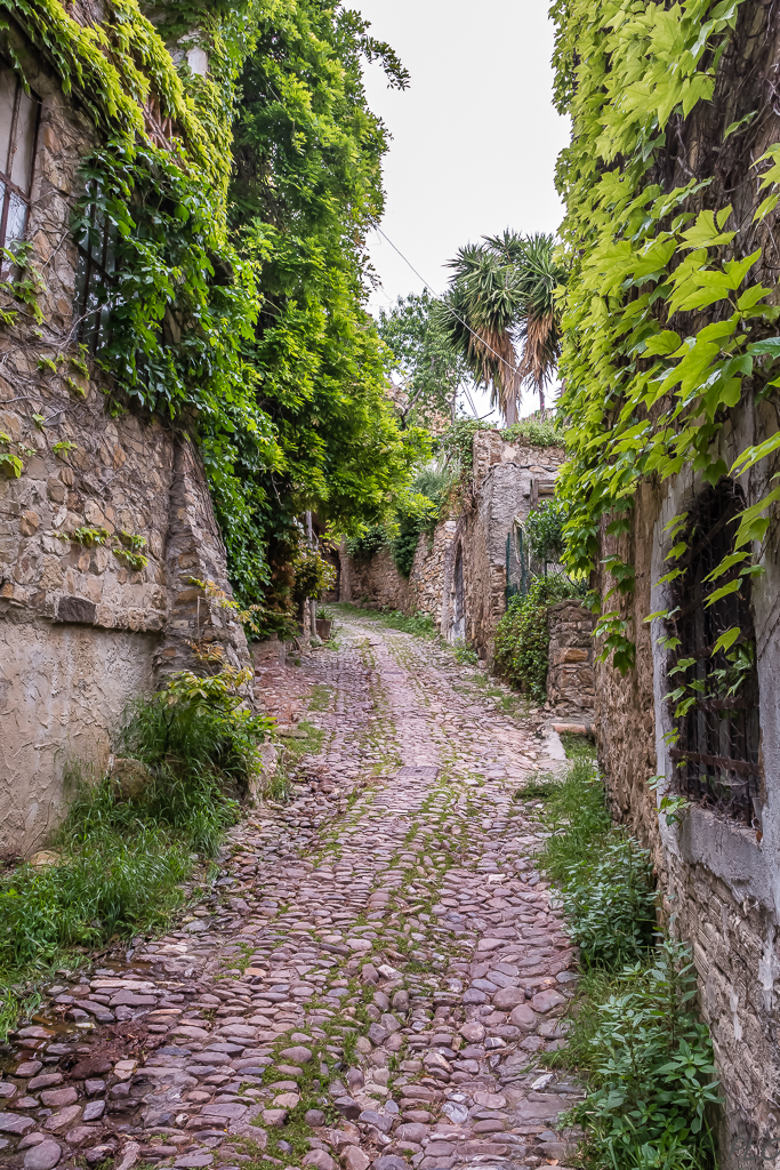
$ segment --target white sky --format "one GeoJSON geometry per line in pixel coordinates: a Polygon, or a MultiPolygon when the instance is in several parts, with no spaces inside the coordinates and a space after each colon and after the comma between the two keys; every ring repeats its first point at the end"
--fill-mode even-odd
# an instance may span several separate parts
{"type": "MultiPolygon", "coordinates": [[[[370,107],[386,122],[393,139],[385,161],[386,213],[381,227],[439,294],[449,280],[445,264],[463,244],[510,227],[520,232],[555,231],[563,214],[553,181],[556,156],[568,139],[568,123],[552,108],[552,27],[547,18],[548,0],[351,0],[372,24],[374,35],[392,45],[411,74],[411,86],[404,92],[389,90],[379,66],[368,67],[366,79],[370,107]]],[[[385,307],[399,295],[422,290],[421,282],[377,233],[371,234],[370,252],[383,286],[371,299],[372,308],[385,307]]]]}

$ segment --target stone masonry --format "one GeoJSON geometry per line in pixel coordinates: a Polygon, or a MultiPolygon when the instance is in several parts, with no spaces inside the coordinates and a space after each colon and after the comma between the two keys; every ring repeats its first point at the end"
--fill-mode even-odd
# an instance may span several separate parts
{"type": "MultiPolygon", "coordinates": [[[[41,326],[23,310],[0,337],[0,451],[17,453],[23,463],[21,474],[0,479],[0,856],[31,853],[56,825],[64,806],[63,777],[71,766],[100,769],[106,762],[111,737],[129,700],[152,687],[161,674],[192,663],[192,643],[218,643],[228,663],[248,664],[245,635],[226,609],[209,603],[192,580],[210,581],[228,592],[225,556],[198,453],[185,435],[126,412],[108,411],[104,378],[89,363],[86,375],[73,343],[77,325],[73,301],[78,257],[69,226],[79,185],[78,166],[94,145],[91,126],[20,37],[11,32],[16,55],[22,59],[41,105],[27,235],[43,282],[41,326]],[[133,545],[139,546],[148,564],[132,563],[133,545]]],[[[5,310],[19,306],[6,297],[5,310]]]]}
{"type": "Polygon", "coordinates": [[[408,582],[398,572],[387,549],[381,549],[369,561],[357,561],[342,551],[341,600],[363,601],[381,608],[394,608],[409,613],[419,610],[431,616],[442,635],[450,641],[465,640],[490,661],[496,626],[506,607],[507,565],[507,537],[510,545],[510,573],[517,569],[516,524],[524,519],[539,499],[551,496],[555,478],[564,456],[562,449],[533,447],[506,442],[498,431],[477,431],[474,437],[472,470],[457,502],[455,515],[439,523],[432,537],[421,536],[408,582]]]}
{"type": "Polygon", "coordinates": [[[549,608],[549,664],[547,680],[547,702],[558,714],[575,715],[592,713],[595,704],[594,653],[593,631],[594,621],[591,611],[575,600],[567,600],[555,604],[549,608]]]}

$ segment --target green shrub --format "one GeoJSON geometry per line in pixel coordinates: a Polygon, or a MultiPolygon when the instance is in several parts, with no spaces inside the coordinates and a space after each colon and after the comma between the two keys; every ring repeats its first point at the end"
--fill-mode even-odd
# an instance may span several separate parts
{"type": "Polygon", "coordinates": [[[447,469],[435,467],[425,467],[418,473],[411,487],[411,492],[398,509],[396,515],[397,531],[389,543],[395,565],[403,576],[409,577],[420,537],[425,532],[432,532],[441,515],[453,483],[452,473],[447,469]]]}
{"type": "Polygon", "coordinates": [[[715,1141],[710,1117],[718,1100],[717,1081],[708,1030],[695,1014],[696,980],[688,949],[664,939],[654,951],[651,962],[624,967],[617,979],[590,987],[590,1001],[581,1005],[568,1041],[570,1053],[576,1053],[578,1068],[588,1076],[587,1098],[571,1112],[568,1120],[584,1127],[586,1133],[582,1154],[585,1166],[596,1170],[612,1166],[619,1170],[715,1170],[715,1141]]]}
{"type": "Polygon", "coordinates": [[[355,560],[362,562],[370,560],[381,548],[387,544],[388,537],[385,528],[379,524],[368,529],[361,535],[349,538],[345,541],[347,553],[355,560]]]}
{"type": "Polygon", "coordinates": [[[121,738],[121,749],[146,765],[148,779],[131,798],[123,798],[114,779],[108,775],[95,784],[75,777],[69,814],[54,842],[58,855],[57,863],[39,868],[24,864],[0,878],[0,998],[4,1003],[0,1027],[10,1028],[32,981],[68,955],[164,925],[185,899],[182,883],[192,874],[198,854],[213,855],[227,827],[238,818],[237,796],[244,794],[259,766],[258,744],[270,733],[271,721],[244,709],[241,688],[252,675],[228,669],[206,679],[185,671],[173,676],[162,692],[134,704],[121,738]]]}
{"type": "Polygon", "coordinates": [[[299,607],[305,600],[319,601],[327,591],[333,587],[336,579],[336,570],[334,565],[317,551],[302,545],[294,556],[293,565],[295,577],[293,589],[293,599],[299,607]]]}
{"type": "Polygon", "coordinates": [[[583,755],[573,761],[563,781],[545,783],[542,819],[549,833],[541,857],[542,870],[561,888],[564,910],[572,937],[579,945],[584,972],[573,1008],[565,1049],[550,1055],[550,1062],[575,1069],[586,1078],[586,1097],[565,1119],[585,1129],[581,1164],[591,1170],[714,1170],[714,1141],[710,1115],[718,1096],[709,1034],[695,1012],[696,981],[688,950],[660,935],[656,926],[651,872],[647,856],[623,829],[612,824],[594,762],[583,755]]]}
{"type": "Polygon", "coordinates": [[[535,702],[544,702],[546,695],[546,683],[549,645],[548,608],[553,603],[575,595],[576,590],[566,576],[555,576],[536,578],[525,595],[511,598],[506,612],[498,623],[495,641],[495,669],[497,674],[523,693],[528,694],[535,702]]]}
{"type": "Polygon", "coordinates": [[[563,561],[565,545],[564,527],[568,510],[566,505],[558,498],[543,501],[529,513],[523,526],[531,554],[542,563],[563,561]]]}
{"type": "Polygon", "coordinates": [[[655,899],[649,857],[622,828],[613,825],[606,804],[603,786],[590,759],[581,757],[571,764],[565,781],[553,790],[546,803],[544,820],[550,832],[540,861],[547,874],[562,890],[564,911],[573,939],[579,945],[582,966],[613,970],[646,954],[652,945],[656,926],[655,899]]]}

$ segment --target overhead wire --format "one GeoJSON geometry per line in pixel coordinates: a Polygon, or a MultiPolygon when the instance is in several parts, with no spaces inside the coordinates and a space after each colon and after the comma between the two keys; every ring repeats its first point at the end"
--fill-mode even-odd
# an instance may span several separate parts
{"type": "MultiPolygon", "coordinates": [[[[368,218],[373,227],[399,256],[433,296],[438,298],[436,291],[397,245],[393,242],[380,225],[370,214],[368,218]]],[[[496,358],[514,374],[520,374],[520,369],[510,363],[500,354],[475,330],[449,306],[449,311],[457,322],[466,329],[470,335],[480,342],[483,347],[496,358]]]]}

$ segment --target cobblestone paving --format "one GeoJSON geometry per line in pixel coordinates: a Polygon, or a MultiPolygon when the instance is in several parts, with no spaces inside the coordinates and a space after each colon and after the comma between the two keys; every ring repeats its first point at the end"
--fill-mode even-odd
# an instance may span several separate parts
{"type": "Polygon", "coordinates": [[[0,1166],[27,1170],[106,1165],[118,1170],[154,1165],[335,1170],[521,1170],[565,1163],[568,1150],[555,1128],[557,1116],[574,1101],[575,1087],[539,1064],[539,1052],[561,1044],[561,1013],[574,980],[572,950],[533,863],[540,829],[514,793],[544,761],[544,747],[531,722],[508,717],[446,650],[351,616],[339,628],[340,648],[306,654],[300,666],[266,670],[260,682],[266,700],[284,719],[302,713],[325,732],[319,755],[306,757],[290,804],[263,807],[232,832],[212,896],[166,937],[144,943],[74,985],[54,987],[42,1022],[19,1031],[0,1078],[0,1166]]]}

